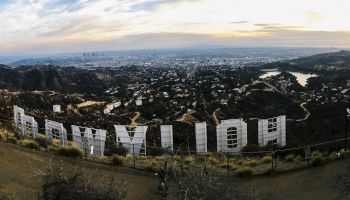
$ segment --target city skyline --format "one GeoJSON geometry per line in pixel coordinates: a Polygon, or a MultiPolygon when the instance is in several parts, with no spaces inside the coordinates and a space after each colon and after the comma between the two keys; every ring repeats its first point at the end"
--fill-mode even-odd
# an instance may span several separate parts
{"type": "Polygon", "coordinates": [[[288,1],[268,0],[264,1],[250,0],[245,1],[239,0],[117,0],[72,0],[0,0],[0,16],[3,26],[0,32],[0,41],[2,45],[0,55],[27,54],[25,53],[40,54],[87,51],[177,48],[200,46],[223,45],[233,47],[337,47],[341,48],[350,47],[350,23],[346,17],[347,9],[350,8],[350,3],[344,0],[328,1],[302,0],[288,1]]]}

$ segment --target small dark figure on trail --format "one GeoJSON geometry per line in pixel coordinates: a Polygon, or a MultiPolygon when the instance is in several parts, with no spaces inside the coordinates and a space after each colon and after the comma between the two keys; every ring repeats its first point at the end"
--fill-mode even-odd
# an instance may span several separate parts
{"type": "Polygon", "coordinates": [[[160,168],[156,174],[159,178],[159,183],[157,188],[158,192],[162,197],[166,197],[168,194],[168,187],[166,183],[166,175],[164,170],[160,168]]]}

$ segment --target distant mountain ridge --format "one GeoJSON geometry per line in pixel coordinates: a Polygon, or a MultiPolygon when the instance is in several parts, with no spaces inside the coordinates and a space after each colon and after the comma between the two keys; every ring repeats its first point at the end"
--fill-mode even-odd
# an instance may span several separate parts
{"type": "Polygon", "coordinates": [[[275,62],[266,64],[262,67],[267,69],[268,68],[277,68],[291,70],[308,70],[312,71],[331,70],[340,70],[344,69],[345,70],[349,70],[350,68],[350,51],[348,51],[342,50],[342,51],[327,53],[319,54],[311,56],[297,58],[295,59],[284,61],[275,62]]]}
{"type": "Polygon", "coordinates": [[[67,92],[98,93],[104,92],[113,81],[113,80],[109,74],[102,71],[91,71],[72,67],[66,68],[62,68],[54,66],[25,66],[17,68],[12,68],[4,65],[0,65],[0,88],[5,89],[13,89],[27,91],[39,90],[46,91],[50,90],[54,91],[67,92]]]}

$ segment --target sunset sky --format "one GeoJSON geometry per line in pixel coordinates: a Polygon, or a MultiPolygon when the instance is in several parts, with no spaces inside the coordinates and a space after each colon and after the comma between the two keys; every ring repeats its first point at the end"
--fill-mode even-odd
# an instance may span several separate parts
{"type": "Polygon", "coordinates": [[[269,47],[273,46],[304,47],[350,47],[350,0],[345,0],[0,0],[0,54],[22,54],[31,53],[35,54],[86,51],[135,49],[174,48],[213,45],[222,45],[236,47],[269,47]]]}

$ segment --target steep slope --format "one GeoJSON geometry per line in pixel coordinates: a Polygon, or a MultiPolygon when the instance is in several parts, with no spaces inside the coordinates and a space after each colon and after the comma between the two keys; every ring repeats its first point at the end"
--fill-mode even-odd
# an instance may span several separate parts
{"type": "Polygon", "coordinates": [[[0,88],[5,89],[14,89],[27,91],[40,90],[46,91],[49,90],[65,92],[73,92],[96,93],[100,93],[104,91],[113,81],[112,77],[108,71],[90,71],[81,69],[73,68],[62,68],[51,66],[31,66],[16,68],[12,68],[2,65],[0,67],[0,88]]]}

